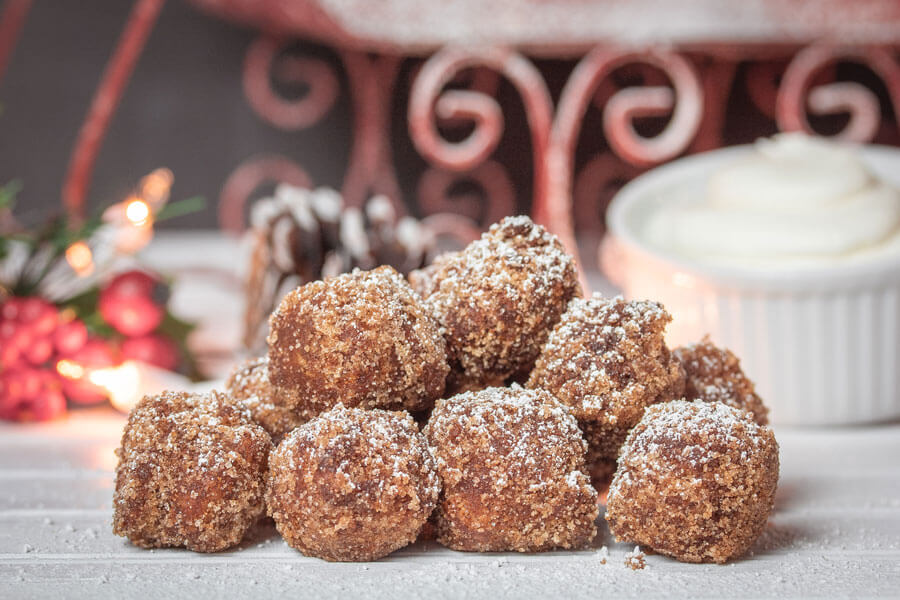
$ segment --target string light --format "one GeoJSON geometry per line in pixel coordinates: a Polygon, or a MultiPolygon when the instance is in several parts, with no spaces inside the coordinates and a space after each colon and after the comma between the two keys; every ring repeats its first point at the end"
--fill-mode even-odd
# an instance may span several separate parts
{"type": "Polygon", "coordinates": [[[158,168],[144,177],[140,183],[140,196],[147,201],[155,205],[164,202],[168,195],[174,180],[174,175],[169,169],[163,168],[158,168]]]}
{"type": "Polygon", "coordinates": [[[94,270],[93,255],[91,249],[84,241],[79,241],[72,244],[66,249],[65,254],[66,261],[76,274],[83,277],[88,275],[94,270]]]}
{"type": "Polygon", "coordinates": [[[134,198],[127,201],[127,203],[125,211],[126,217],[134,226],[141,227],[147,224],[151,214],[150,207],[143,199],[134,198]]]}
{"type": "Polygon", "coordinates": [[[83,377],[85,373],[85,369],[79,364],[73,361],[66,359],[64,359],[57,362],[56,369],[59,374],[69,379],[79,379],[83,377]]]}
{"type": "Polygon", "coordinates": [[[108,390],[111,404],[117,409],[126,413],[139,401],[142,395],[140,374],[137,364],[132,361],[127,361],[116,367],[92,370],[88,376],[90,382],[108,390]]]}

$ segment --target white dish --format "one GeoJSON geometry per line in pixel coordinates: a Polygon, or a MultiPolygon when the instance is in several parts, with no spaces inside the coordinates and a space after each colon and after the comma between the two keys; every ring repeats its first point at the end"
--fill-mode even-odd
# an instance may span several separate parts
{"type": "MultiPolygon", "coordinates": [[[[648,212],[672,190],[696,189],[702,194],[707,178],[717,169],[752,151],[753,146],[739,146],[684,158],[648,172],[623,187],[611,203],[607,214],[608,234],[601,246],[601,264],[610,280],[630,298],[654,298],[664,303],[676,320],[670,325],[668,339],[673,346],[695,341],[708,332],[716,343],[734,350],[771,410],[771,420],[778,424],[824,425],[882,421],[900,417],[900,253],[885,253],[814,268],[805,267],[769,269],[734,267],[702,263],[668,255],[646,244],[637,233],[648,212]]],[[[876,146],[861,147],[860,157],[877,177],[900,188],[900,149],[876,146]]]]}

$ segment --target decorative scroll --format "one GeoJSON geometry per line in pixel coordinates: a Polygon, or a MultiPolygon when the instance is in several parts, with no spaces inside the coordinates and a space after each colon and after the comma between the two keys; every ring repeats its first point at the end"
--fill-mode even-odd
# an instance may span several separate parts
{"type": "Polygon", "coordinates": [[[824,68],[841,61],[854,61],[867,65],[885,83],[896,115],[900,114],[900,68],[891,50],[880,47],[847,47],[819,44],[805,48],[798,52],[788,65],[783,75],[776,102],[776,117],[779,127],[784,131],[801,130],[815,134],[806,116],[807,105],[811,113],[821,115],[841,113],[850,114],[849,122],[833,137],[854,142],[866,142],[872,140],[877,132],[882,118],[880,106],[877,96],[863,85],[853,82],[833,82],[811,88],[815,76],[824,68]]]}
{"type": "Polygon", "coordinates": [[[503,131],[503,112],[496,100],[478,91],[444,89],[458,73],[468,68],[483,67],[493,69],[508,79],[515,87],[523,100],[530,129],[535,160],[534,170],[535,190],[543,187],[544,166],[541,160],[545,153],[552,115],[552,101],[541,74],[533,64],[521,54],[498,47],[474,48],[447,47],[432,56],[422,67],[412,86],[408,114],[411,139],[420,153],[437,166],[453,171],[470,171],[485,160],[497,146],[503,131]],[[460,142],[450,142],[442,138],[434,116],[444,119],[470,119],[475,125],[472,133],[460,142]]]}
{"type": "Polygon", "coordinates": [[[308,188],[312,186],[312,180],[305,170],[293,161],[285,157],[272,155],[251,158],[233,171],[224,184],[219,198],[219,224],[223,230],[236,234],[243,232],[246,226],[246,203],[254,191],[263,184],[269,182],[281,182],[308,188]]]}
{"type": "Polygon", "coordinates": [[[420,178],[417,188],[420,209],[425,216],[441,213],[453,213],[460,214],[485,227],[516,211],[515,191],[506,169],[499,162],[487,160],[471,171],[459,173],[433,167],[428,168],[420,178]],[[484,195],[476,198],[474,194],[452,195],[452,188],[459,183],[471,183],[476,185],[484,195]]]}
{"type": "Polygon", "coordinates": [[[573,202],[573,217],[579,229],[601,233],[605,227],[603,216],[609,201],[617,190],[628,181],[641,173],[643,169],[625,162],[611,153],[601,153],[592,157],[578,172],[575,178],[572,192],[573,202]]]}
{"type": "Polygon", "coordinates": [[[243,88],[249,104],[260,117],[274,126],[287,130],[295,130],[309,127],[319,121],[333,106],[339,94],[339,83],[332,67],[325,61],[317,58],[292,56],[283,52],[290,45],[288,40],[265,36],[261,36],[251,44],[246,54],[243,71],[243,88]],[[287,83],[304,84],[308,90],[300,99],[285,99],[273,88],[273,79],[287,83]]]}
{"type": "Polygon", "coordinates": [[[691,64],[680,55],[654,50],[642,52],[600,46],[579,62],[564,87],[554,118],[548,90],[536,67],[522,55],[507,49],[494,47],[469,49],[446,47],[427,60],[413,84],[409,109],[410,135],[420,153],[433,163],[450,170],[467,171],[484,162],[497,146],[503,129],[502,111],[496,100],[480,92],[444,89],[457,73],[476,66],[492,68],[509,79],[521,95],[531,131],[534,157],[535,198],[532,211],[535,218],[559,236],[570,252],[577,254],[572,215],[572,162],[585,111],[600,83],[615,69],[631,63],[645,63],[662,71],[672,84],[672,88],[659,86],[629,87],[614,93],[604,107],[604,129],[607,141],[617,154],[632,164],[649,165],[674,157],[687,148],[697,131],[701,120],[703,97],[700,80],[691,64]],[[435,118],[467,117],[475,124],[472,133],[460,142],[453,143],[441,138],[435,118]],[[673,115],[662,133],[652,138],[644,138],[634,130],[633,120],[640,117],[667,115],[670,111],[673,115]]]}

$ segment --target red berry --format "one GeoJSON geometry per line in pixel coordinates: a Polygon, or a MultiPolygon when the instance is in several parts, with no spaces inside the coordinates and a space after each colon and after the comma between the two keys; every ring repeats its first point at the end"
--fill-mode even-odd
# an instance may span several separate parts
{"type": "Polygon", "coordinates": [[[115,364],[115,357],[112,349],[106,341],[100,338],[93,337],[88,339],[82,348],[67,357],[77,363],[89,368],[101,368],[111,366],[115,364]]]}
{"type": "Polygon", "coordinates": [[[13,335],[20,326],[18,323],[13,320],[4,320],[0,322],[0,343],[6,343],[13,335]]]}
{"type": "Polygon", "coordinates": [[[0,394],[8,399],[17,401],[23,397],[23,380],[21,376],[21,368],[14,370],[6,370],[0,373],[0,394]]]}
{"type": "Polygon", "coordinates": [[[37,396],[42,389],[42,378],[39,370],[33,369],[23,369],[20,371],[21,385],[21,389],[20,396],[26,398],[33,398],[37,396]]]}
{"type": "Polygon", "coordinates": [[[33,420],[38,421],[48,421],[61,417],[66,411],[66,401],[61,391],[55,390],[42,390],[40,394],[30,401],[30,415],[33,420]]]}
{"type": "Polygon", "coordinates": [[[33,339],[27,326],[25,326],[13,321],[14,329],[8,338],[3,340],[3,344],[0,347],[0,369],[9,369],[13,368],[24,360],[24,352],[31,344],[33,339]]]}
{"type": "Polygon", "coordinates": [[[33,365],[38,366],[47,362],[51,357],[53,353],[53,345],[49,338],[41,338],[36,340],[24,350],[24,357],[33,365]]]}
{"type": "Polygon", "coordinates": [[[19,407],[22,402],[20,399],[0,395],[0,419],[9,420],[18,420],[17,418],[19,414],[19,407]]]}
{"type": "Polygon", "coordinates": [[[18,320],[19,314],[21,310],[23,298],[15,297],[9,298],[0,305],[0,318],[7,321],[13,321],[18,320]]]}
{"type": "Polygon", "coordinates": [[[83,322],[77,319],[74,319],[60,325],[53,334],[53,342],[58,352],[65,355],[72,354],[76,352],[84,346],[87,341],[88,335],[87,329],[83,322]]]}
{"type": "Polygon", "coordinates": [[[38,335],[46,335],[52,332],[56,328],[58,317],[58,312],[56,307],[51,303],[39,297],[28,297],[23,301],[19,317],[20,322],[31,324],[34,332],[38,335]]]}
{"type": "Polygon", "coordinates": [[[14,375],[13,371],[7,370],[5,371],[0,371],[0,406],[17,400],[21,395],[19,391],[21,386],[18,382],[18,376],[14,375]]]}
{"type": "Polygon", "coordinates": [[[137,270],[130,270],[117,275],[110,281],[102,291],[102,295],[106,295],[120,297],[132,297],[141,296],[148,297],[152,294],[157,282],[156,278],[143,271],[137,270]]]}
{"type": "Polygon", "coordinates": [[[164,314],[163,309],[146,296],[125,296],[121,297],[107,296],[100,299],[99,310],[103,319],[121,333],[130,337],[142,336],[155,330],[161,324],[164,314]]]}
{"type": "MultiPolygon", "coordinates": [[[[114,357],[111,349],[102,339],[93,338],[88,340],[82,348],[66,357],[86,370],[108,367],[114,364],[114,357]]],[[[108,393],[105,389],[92,383],[86,374],[84,377],[76,378],[62,377],[62,391],[68,399],[75,403],[82,404],[96,404],[106,400],[108,393]]]]}
{"type": "Polygon", "coordinates": [[[168,370],[174,370],[178,363],[179,353],[177,346],[167,337],[157,334],[152,334],[146,336],[131,338],[122,342],[121,353],[123,359],[140,361],[168,370]]]}

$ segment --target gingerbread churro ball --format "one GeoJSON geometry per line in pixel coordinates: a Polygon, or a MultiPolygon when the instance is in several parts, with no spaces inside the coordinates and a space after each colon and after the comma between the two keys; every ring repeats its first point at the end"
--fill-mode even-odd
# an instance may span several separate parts
{"type": "Polygon", "coordinates": [[[701,342],[675,349],[673,354],[681,363],[686,373],[685,397],[689,400],[697,399],[710,402],[718,401],[742,411],[751,412],[759,425],[768,425],[768,409],[756,393],[754,384],[745,374],[741,368],[739,359],[729,350],[715,346],[707,335],[701,342]]]}
{"type": "Polygon", "coordinates": [[[300,412],[319,413],[341,403],[347,406],[416,410],[428,409],[443,393],[448,370],[445,343],[438,325],[402,276],[388,265],[369,271],[358,270],[329,279],[308,283],[287,294],[270,320],[269,349],[269,379],[279,390],[298,399],[300,412]]]}
{"type": "Polygon", "coordinates": [[[606,298],[595,295],[589,299],[573,299],[544,346],[527,383],[527,387],[547,390],[564,403],[572,407],[589,444],[588,463],[595,481],[612,474],[619,448],[624,441],[629,429],[638,422],[647,406],[681,397],[684,390],[684,372],[680,364],[672,355],[665,343],[664,330],[672,318],[659,303],[648,301],[626,301],[620,297],[606,298]]]}
{"type": "Polygon", "coordinates": [[[679,400],[649,407],[622,447],[617,469],[609,490],[606,518],[617,540],[631,542],[686,562],[710,562],[723,563],[744,553],[763,531],[773,507],[779,472],[778,445],[771,430],[754,422],[751,414],[717,402],[679,400]]]}
{"type": "Polygon", "coordinates": [[[236,367],[231,373],[226,383],[226,390],[233,399],[247,408],[253,421],[263,427],[271,437],[274,444],[278,444],[285,435],[315,415],[304,412],[302,406],[298,406],[297,400],[291,397],[283,390],[276,389],[269,380],[268,371],[268,357],[261,357],[247,360],[236,367]]]}
{"type": "Polygon", "coordinates": [[[508,388],[489,388],[475,392],[466,392],[445,400],[439,400],[424,431],[443,483],[443,489],[435,517],[438,542],[450,548],[463,551],[540,551],[555,548],[577,548],[587,545],[596,535],[595,520],[598,514],[597,495],[585,470],[585,444],[572,411],[545,391],[525,389],[515,385],[508,388]]]}
{"type": "Polygon", "coordinates": [[[268,433],[251,421],[248,412],[219,393],[194,394],[166,392],[160,395],[144,397],[130,413],[119,448],[114,501],[113,531],[138,546],[146,548],[175,546],[201,552],[214,552],[236,545],[263,513],[267,461],[272,445],[268,433]]]}
{"type": "Polygon", "coordinates": [[[460,253],[458,252],[446,252],[439,255],[428,265],[421,268],[410,271],[407,278],[413,290],[423,298],[427,297],[433,293],[437,286],[435,280],[435,275],[442,267],[447,262],[460,253]]]}
{"type": "Polygon", "coordinates": [[[434,461],[416,424],[407,413],[349,408],[338,405],[291,432],[272,454],[266,499],[269,514],[275,521],[277,529],[290,545],[307,555],[331,561],[366,561],[378,559],[414,541],[436,505],[440,484],[434,461]]]}
{"type": "Polygon", "coordinates": [[[416,285],[426,294],[425,301],[445,330],[451,369],[448,386],[452,391],[480,389],[488,385],[501,383],[510,376],[531,368],[547,335],[564,310],[567,302],[580,292],[574,259],[566,253],[557,238],[525,216],[506,218],[460,252],[444,258],[435,272],[428,274],[430,281],[416,285]]]}

